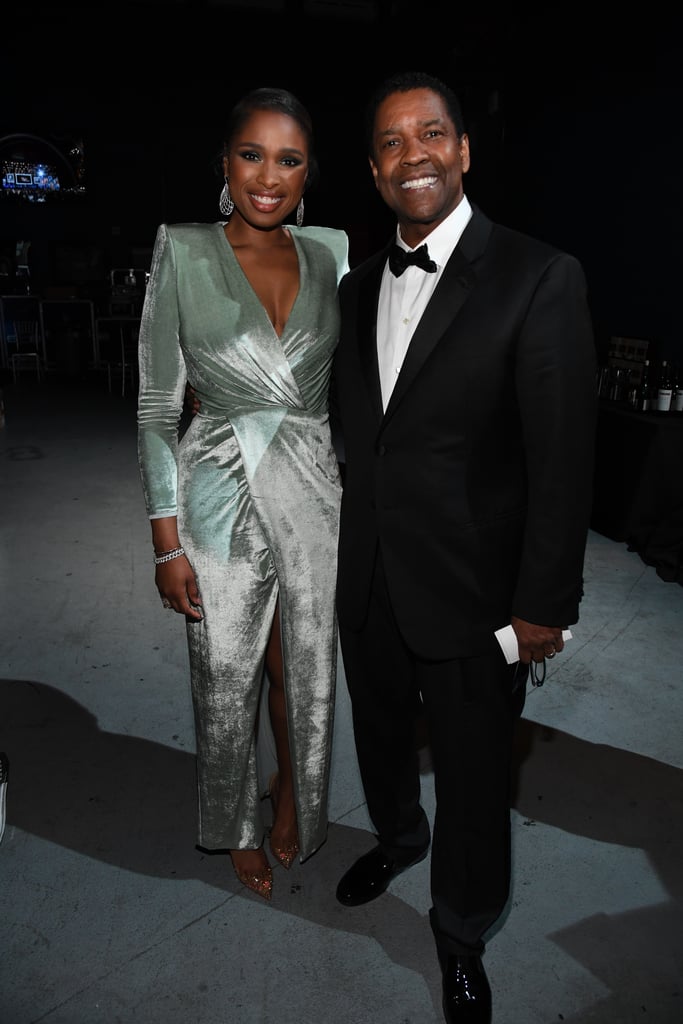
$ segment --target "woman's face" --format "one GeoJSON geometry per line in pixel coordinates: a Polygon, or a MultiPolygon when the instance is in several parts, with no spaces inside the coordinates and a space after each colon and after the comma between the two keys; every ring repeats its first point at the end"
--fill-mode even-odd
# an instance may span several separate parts
{"type": "Polygon", "coordinates": [[[308,148],[305,134],[294,119],[280,112],[257,110],[248,118],[232,139],[223,161],[224,172],[228,177],[231,196],[240,215],[252,226],[266,230],[278,227],[296,207],[304,191],[308,170],[308,148]]]}

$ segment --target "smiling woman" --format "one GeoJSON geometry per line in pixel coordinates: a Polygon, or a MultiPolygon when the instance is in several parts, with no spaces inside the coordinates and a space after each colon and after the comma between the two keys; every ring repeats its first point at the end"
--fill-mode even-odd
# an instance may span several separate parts
{"type": "MultiPolygon", "coordinates": [[[[312,127],[308,116],[300,116],[295,105],[282,103],[273,109],[253,109],[253,97],[238,103],[229,126],[223,161],[224,185],[220,200],[221,212],[236,210],[225,226],[225,234],[241,267],[265,309],[277,334],[281,335],[294,303],[299,285],[298,258],[290,234],[282,229],[283,222],[296,210],[296,226],[301,229],[304,213],[304,193],[317,173],[313,145],[312,127]],[[297,111],[297,117],[292,116],[292,109],[297,111]]],[[[274,91],[265,90],[259,94],[264,101],[274,91]]]]}
{"type": "Polygon", "coordinates": [[[268,847],[276,863],[288,869],[296,856],[307,859],[325,841],[337,646],[335,603],[336,545],[341,487],[328,416],[328,386],[339,327],[337,285],[348,268],[348,237],[342,230],[303,225],[303,194],[317,172],[310,115],[291,92],[267,88],[248,93],[234,108],[225,137],[219,223],[162,225],[158,231],[140,329],[139,462],[155,552],[156,582],[163,606],[182,615],[186,624],[197,737],[200,847],[230,852],[236,877],[255,894],[270,900],[274,878],[263,843],[262,796],[269,793],[274,814],[268,847]],[[265,786],[261,699],[264,682],[271,729],[277,769],[265,786]],[[192,386],[200,408],[179,442],[178,433],[186,382],[192,386]]]}

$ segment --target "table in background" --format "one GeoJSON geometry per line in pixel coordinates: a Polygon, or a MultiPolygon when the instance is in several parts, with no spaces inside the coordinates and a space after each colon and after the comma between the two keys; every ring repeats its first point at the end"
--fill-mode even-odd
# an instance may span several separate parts
{"type": "Polygon", "coordinates": [[[625,542],[648,563],[656,566],[659,575],[666,579],[677,579],[683,563],[683,413],[637,412],[619,403],[599,401],[593,507],[591,522],[592,529],[614,540],[625,542]]]}
{"type": "Polygon", "coordinates": [[[96,343],[95,306],[92,300],[75,297],[66,298],[42,298],[39,303],[41,328],[47,368],[73,377],[94,366],[96,362],[96,343]]]}

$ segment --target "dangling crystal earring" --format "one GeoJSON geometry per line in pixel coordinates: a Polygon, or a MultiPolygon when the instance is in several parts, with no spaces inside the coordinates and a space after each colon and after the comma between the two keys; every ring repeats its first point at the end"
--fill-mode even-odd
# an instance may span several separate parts
{"type": "Polygon", "coordinates": [[[226,217],[230,216],[234,208],[234,203],[231,198],[227,174],[224,178],[224,185],[219,198],[219,208],[221,213],[226,217]]]}
{"type": "Polygon", "coordinates": [[[303,224],[304,214],[304,208],[303,195],[299,201],[296,212],[296,226],[300,228],[303,224]]]}

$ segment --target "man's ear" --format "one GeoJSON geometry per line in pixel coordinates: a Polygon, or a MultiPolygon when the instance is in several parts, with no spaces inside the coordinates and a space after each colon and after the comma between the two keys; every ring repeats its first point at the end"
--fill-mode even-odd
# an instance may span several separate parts
{"type": "Polygon", "coordinates": [[[369,157],[369,162],[374,181],[376,187],[379,188],[378,183],[378,170],[376,165],[372,157],[369,157]]]}
{"type": "Polygon", "coordinates": [[[467,134],[464,132],[460,139],[460,153],[462,169],[462,173],[468,173],[470,166],[470,157],[469,138],[467,134]]]}

